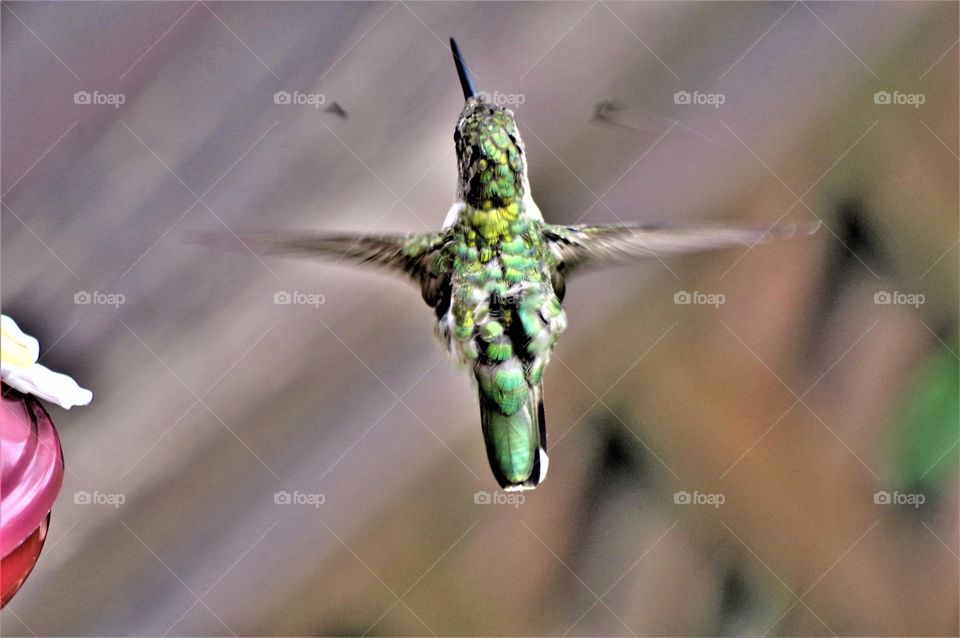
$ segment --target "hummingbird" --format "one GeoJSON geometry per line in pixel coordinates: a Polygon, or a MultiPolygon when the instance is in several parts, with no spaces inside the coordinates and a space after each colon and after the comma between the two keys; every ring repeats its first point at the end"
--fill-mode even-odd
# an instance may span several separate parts
{"type": "Polygon", "coordinates": [[[472,76],[453,37],[449,41],[465,102],[453,133],[459,175],[456,196],[439,231],[414,234],[371,235],[358,233],[249,236],[245,239],[272,252],[332,258],[359,265],[376,266],[397,273],[418,286],[425,303],[434,310],[436,336],[454,361],[473,372],[478,393],[481,429],[491,470],[500,487],[509,491],[533,489],[545,479],[549,465],[542,376],[567,321],[562,304],[568,277],[588,266],[631,259],[748,245],[815,231],[820,223],[769,228],[722,225],[686,227],[627,225],[556,225],[547,223],[531,194],[525,150],[513,111],[494,104],[476,90],[472,76]]]}

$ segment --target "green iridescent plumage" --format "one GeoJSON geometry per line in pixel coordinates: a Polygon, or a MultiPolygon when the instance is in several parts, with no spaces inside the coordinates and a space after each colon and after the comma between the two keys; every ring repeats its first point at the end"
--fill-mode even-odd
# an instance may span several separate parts
{"type": "Polygon", "coordinates": [[[482,426],[491,465],[500,483],[507,487],[534,487],[546,472],[545,435],[542,404],[541,374],[550,350],[566,324],[550,282],[555,261],[543,239],[539,212],[531,211],[524,172],[523,148],[512,113],[470,96],[453,135],[459,158],[461,211],[450,227],[452,278],[450,345],[463,363],[472,366],[478,387],[482,426]],[[550,319],[540,320],[542,308],[550,319]]]}

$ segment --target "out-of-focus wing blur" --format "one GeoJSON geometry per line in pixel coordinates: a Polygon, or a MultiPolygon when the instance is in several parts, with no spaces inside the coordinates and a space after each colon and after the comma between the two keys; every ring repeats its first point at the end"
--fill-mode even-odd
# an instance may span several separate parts
{"type": "Polygon", "coordinates": [[[734,247],[751,248],[768,241],[812,234],[820,227],[820,222],[798,226],[792,224],[784,227],[749,227],[741,225],[678,227],[660,225],[644,226],[625,224],[590,226],[592,225],[554,226],[547,231],[547,238],[556,249],[562,262],[570,268],[592,262],[609,262],[626,261],[636,258],[654,258],[658,256],[701,252],[734,247]]]}
{"type": "Polygon", "coordinates": [[[956,391],[958,288],[957,3],[6,3],[2,5],[2,310],[44,345],[44,362],[96,392],[89,408],[51,411],[61,435],[68,470],[44,551],[30,580],[0,616],[2,635],[547,635],[957,635],[958,517],[956,391]],[[256,248],[217,252],[187,239],[248,229],[386,234],[437,230],[451,202],[457,177],[452,134],[463,100],[446,42],[452,34],[464,48],[479,89],[514,109],[526,144],[533,194],[549,222],[559,224],[750,222],[767,227],[823,219],[819,233],[769,244],[592,271],[571,283],[565,300],[570,325],[544,378],[552,460],[549,479],[520,504],[497,492],[487,469],[473,391],[465,374],[450,367],[433,341],[430,308],[396,278],[321,262],[278,259],[256,248]],[[602,99],[681,124],[653,134],[592,120],[602,99]],[[75,502],[81,493],[124,496],[118,507],[75,502]]]}

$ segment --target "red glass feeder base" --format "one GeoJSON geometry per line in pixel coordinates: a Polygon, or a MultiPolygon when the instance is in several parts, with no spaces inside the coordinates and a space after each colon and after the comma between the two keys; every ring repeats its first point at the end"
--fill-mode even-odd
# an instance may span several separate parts
{"type": "Polygon", "coordinates": [[[49,514],[39,527],[25,540],[17,547],[0,561],[0,607],[5,606],[10,599],[15,595],[27,578],[37,561],[45,540],[50,518],[49,514]]]}

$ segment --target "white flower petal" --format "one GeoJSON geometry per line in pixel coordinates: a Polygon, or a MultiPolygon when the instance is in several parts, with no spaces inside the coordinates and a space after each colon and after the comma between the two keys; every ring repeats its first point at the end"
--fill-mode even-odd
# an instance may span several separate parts
{"type": "Polygon", "coordinates": [[[24,393],[32,394],[57,404],[66,409],[76,405],[87,405],[92,399],[92,392],[81,387],[69,376],[54,372],[37,363],[39,356],[39,344],[36,339],[22,332],[13,319],[5,315],[0,315],[0,377],[5,384],[24,393]]]}
{"type": "Polygon", "coordinates": [[[22,332],[13,319],[5,315],[0,315],[0,358],[5,364],[23,367],[36,363],[39,357],[39,342],[34,338],[22,332]]]}
{"type": "Polygon", "coordinates": [[[92,399],[92,392],[79,386],[72,378],[67,375],[51,371],[43,365],[36,364],[27,368],[4,370],[3,382],[8,385],[22,392],[34,395],[43,399],[56,403],[65,409],[69,409],[75,405],[87,405],[92,399]]]}

